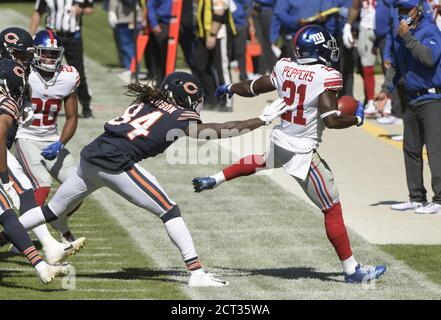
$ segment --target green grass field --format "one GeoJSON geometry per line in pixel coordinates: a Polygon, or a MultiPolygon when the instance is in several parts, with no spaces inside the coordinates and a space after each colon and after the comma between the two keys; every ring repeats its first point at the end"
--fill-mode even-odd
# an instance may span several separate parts
{"type": "MultiPolygon", "coordinates": [[[[387,262],[389,271],[373,292],[356,286],[348,286],[341,282],[340,266],[324,234],[322,217],[308,204],[263,177],[253,177],[240,179],[211,193],[193,194],[190,185],[191,178],[220,170],[221,166],[169,165],[160,157],[143,162],[144,167],[155,174],[165,189],[179,204],[195,240],[198,251],[206,267],[225,276],[231,283],[231,287],[223,289],[189,290],[184,284],[188,276],[177,251],[170,243],[158,219],[142,210],[138,209],[110,193],[103,193],[90,197],[71,221],[72,230],[78,235],[85,235],[89,239],[84,249],[69,260],[76,268],[76,290],[63,290],[60,279],[49,285],[42,285],[23,256],[10,256],[4,247],[0,254],[0,299],[186,299],[190,298],[209,299],[345,299],[359,297],[368,299],[385,298],[441,298],[440,289],[425,279],[441,285],[441,246],[424,246],[402,245],[372,246],[352,232],[351,237],[355,252],[368,263],[387,262]]],[[[94,96],[94,105],[97,116],[95,120],[81,121],[75,137],[68,146],[77,160],[80,148],[101,132],[103,123],[121,112],[129,101],[122,94],[122,83],[107,68],[117,62],[112,36],[105,15],[98,5],[95,18],[85,20],[86,54],[96,62],[89,61],[88,70],[94,96]]],[[[0,9],[13,8],[29,17],[32,10],[32,4],[0,4],[0,9]]],[[[185,148],[185,141],[181,141],[178,148],[185,148]]]]}
{"type": "Polygon", "coordinates": [[[35,272],[23,256],[14,254],[9,254],[6,247],[2,248],[0,255],[1,270],[0,275],[0,299],[111,299],[115,298],[130,299],[187,299],[179,288],[180,283],[169,277],[185,273],[185,268],[163,270],[153,267],[152,261],[146,257],[132,241],[126,231],[105,214],[103,208],[94,200],[88,199],[81,209],[71,221],[71,228],[76,231],[78,235],[86,236],[88,240],[82,252],[68,259],[75,268],[75,290],[63,289],[61,278],[48,285],[41,283],[37,277],[35,272]]]}

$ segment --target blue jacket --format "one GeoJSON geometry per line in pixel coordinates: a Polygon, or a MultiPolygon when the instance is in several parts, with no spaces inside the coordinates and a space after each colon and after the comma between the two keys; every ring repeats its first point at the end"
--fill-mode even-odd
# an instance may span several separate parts
{"type": "Polygon", "coordinates": [[[251,7],[252,1],[250,0],[234,0],[235,3],[237,8],[232,14],[235,25],[239,27],[242,26],[242,27],[247,25],[247,18],[249,15],[251,7]]]}
{"type": "MultiPolygon", "coordinates": [[[[284,28],[285,32],[289,34],[294,34],[302,26],[297,23],[301,18],[307,18],[315,15],[320,12],[328,9],[334,6],[334,0],[331,1],[327,0],[278,0],[274,8],[274,15],[276,18],[284,28]]],[[[334,33],[337,25],[336,22],[335,17],[330,17],[327,21],[324,26],[326,28],[332,33],[334,33]]]]}
{"type": "MultiPolygon", "coordinates": [[[[386,43],[384,51],[383,58],[385,60],[391,61],[393,59],[394,43],[393,39],[397,36],[397,29],[399,25],[398,14],[397,8],[394,7],[396,0],[386,0],[384,1],[389,2],[389,6],[388,25],[386,37],[386,43]]],[[[429,3],[424,2],[424,18],[431,19],[432,15],[432,9],[429,3]]]]}
{"type": "Polygon", "coordinates": [[[409,31],[420,43],[432,50],[432,58],[435,65],[430,67],[420,62],[405,45],[404,41],[398,34],[394,38],[394,55],[391,61],[397,72],[397,74],[394,80],[395,85],[403,75],[410,100],[411,104],[418,101],[441,99],[441,94],[430,93],[417,97],[411,91],[434,88],[441,88],[441,32],[433,22],[430,16],[426,18],[426,14],[416,28],[409,31]]]}
{"type": "Polygon", "coordinates": [[[390,31],[391,26],[390,15],[391,7],[393,4],[393,0],[378,0],[376,3],[375,26],[375,35],[377,39],[385,37],[390,31]]]}
{"type": "Polygon", "coordinates": [[[149,25],[153,28],[157,26],[160,22],[165,24],[169,23],[171,18],[172,0],[147,0],[148,14],[148,21],[149,25]]]}

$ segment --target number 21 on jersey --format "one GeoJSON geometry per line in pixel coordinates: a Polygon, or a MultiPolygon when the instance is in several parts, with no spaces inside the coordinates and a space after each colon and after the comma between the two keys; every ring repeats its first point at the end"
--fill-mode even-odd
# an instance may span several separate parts
{"type": "Polygon", "coordinates": [[[132,106],[126,109],[125,113],[120,117],[107,122],[111,125],[115,125],[128,124],[135,128],[127,133],[127,137],[132,140],[139,136],[146,136],[150,133],[149,129],[164,115],[161,111],[155,111],[138,118],[135,117],[140,111],[144,105],[141,103],[135,108],[132,106]]]}
{"type": "Polygon", "coordinates": [[[297,103],[296,110],[287,112],[282,115],[282,119],[299,125],[306,126],[306,119],[304,116],[304,104],[306,93],[306,88],[307,88],[306,84],[302,84],[297,87],[294,82],[289,80],[285,80],[282,86],[282,90],[288,94],[288,95],[283,98],[285,102],[288,106],[294,105],[295,100],[297,103]],[[295,114],[293,117],[293,112],[295,114]],[[295,98],[298,96],[298,99],[295,98]]]}

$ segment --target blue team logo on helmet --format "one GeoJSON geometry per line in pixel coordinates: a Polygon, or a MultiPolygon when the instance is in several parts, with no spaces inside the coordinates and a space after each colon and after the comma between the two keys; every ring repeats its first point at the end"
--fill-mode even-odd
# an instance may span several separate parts
{"type": "Polygon", "coordinates": [[[51,30],[42,30],[36,34],[34,39],[35,53],[34,59],[33,63],[35,67],[47,72],[54,72],[58,69],[61,64],[62,58],[63,57],[64,49],[62,46],[60,38],[51,30]]]}
{"type": "Polygon", "coordinates": [[[295,58],[298,63],[301,64],[320,63],[329,66],[338,62],[339,56],[339,50],[336,39],[324,28],[318,25],[309,25],[300,29],[295,35],[292,42],[292,46],[295,58]]]}

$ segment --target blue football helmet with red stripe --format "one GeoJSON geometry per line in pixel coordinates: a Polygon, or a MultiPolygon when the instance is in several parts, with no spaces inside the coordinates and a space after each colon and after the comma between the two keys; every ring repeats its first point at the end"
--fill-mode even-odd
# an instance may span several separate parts
{"type": "Polygon", "coordinates": [[[56,72],[61,64],[64,52],[64,48],[62,46],[60,38],[51,30],[42,30],[36,34],[34,39],[35,53],[33,64],[36,67],[44,71],[49,72],[56,72]]]}
{"type": "Polygon", "coordinates": [[[300,64],[309,64],[318,63],[330,66],[337,63],[339,59],[339,50],[336,39],[324,28],[318,25],[309,25],[300,29],[295,35],[292,42],[292,47],[296,61],[300,64]]]}

